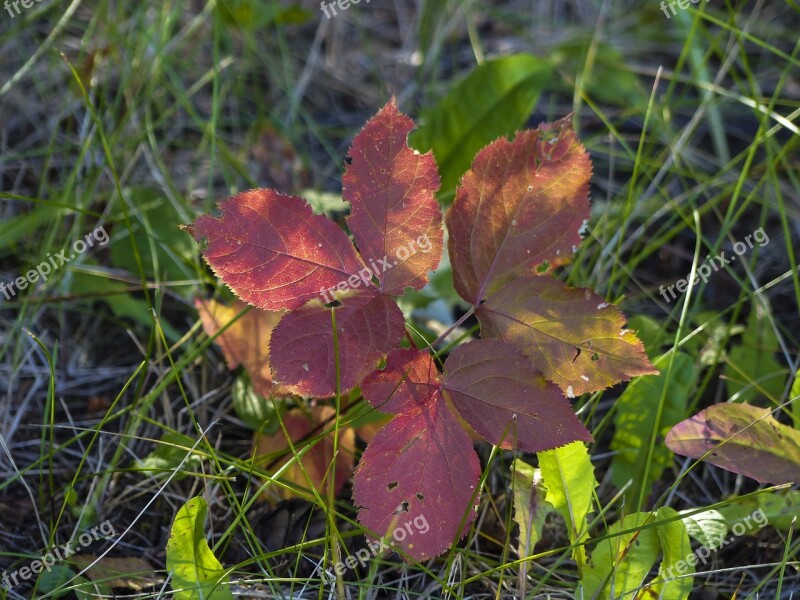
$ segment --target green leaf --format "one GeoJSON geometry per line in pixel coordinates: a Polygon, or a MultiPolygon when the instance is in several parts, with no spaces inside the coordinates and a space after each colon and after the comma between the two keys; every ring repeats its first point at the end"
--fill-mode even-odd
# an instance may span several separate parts
{"type": "MultiPolygon", "coordinates": [[[[145,276],[149,279],[165,282],[193,280],[197,278],[194,262],[195,249],[190,238],[180,234],[179,227],[185,219],[164,199],[162,193],[143,187],[136,187],[128,190],[129,202],[139,209],[132,219],[132,229],[140,255],[145,276]]],[[[138,278],[139,271],[129,237],[129,232],[122,229],[123,237],[115,240],[110,246],[110,258],[113,266],[127,271],[138,278]]],[[[170,286],[171,290],[186,296],[194,292],[191,285],[170,286]]]]}
{"type": "Polygon", "coordinates": [[[71,588],[77,583],[75,571],[63,565],[56,565],[45,572],[42,572],[37,582],[37,592],[41,594],[47,594],[56,599],[66,596],[72,592],[71,588]]]}
{"type": "Polygon", "coordinates": [[[542,484],[541,470],[535,468],[519,459],[515,459],[511,467],[514,510],[514,520],[519,527],[519,533],[518,556],[523,557],[530,556],[533,552],[536,544],[541,538],[543,528],[547,514],[556,510],[545,500],[546,492],[542,484]]]}
{"type": "Polygon", "coordinates": [[[433,151],[440,169],[442,183],[440,196],[453,192],[460,176],[470,167],[476,152],[498,137],[511,135],[525,124],[536,104],[542,90],[550,78],[552,66],[549,61],[526,54],[518,54],[487,61],[479,66],[460,82],[434,107],[420,116],[421,126],[410,135],[410,145],[422,152],[433,151]]]}
{"type": "Polygon", "coordinates": [[[719,509],[733,533],[739,535],[753,534],[768,524],[777,529],[788,530],[792,524],[792,520],[800,514],[800,491],[777,491],[734,500],[733,502],[719,509]]]}
{"type": "MultiPolygon", "coordinates": [[[[585,444],[581,442],[574,442],[560,448],[537,453],[542,476],[547,491],[546,500],[554,509],[562,515],[566,522],[571,543],[576,544],[588,539],[587,516],[591,510],[594,490],[598,485],[594,475],[594,470],[585,444]]],[[[585,563],[585,550],[583,545],[573,548],[573,554],[579,566],[585,563]]]]}
{"type": "Polygon", "coordinates": [[[689,395],[695,384],[696,373],[693,358],[680,352],[675,356],[670,377],[667,381],[670,356],[666,355],[654,363],[661,373],[657,376],[638,378],[629,385],[616,402],[615,433],[610,447],[617,452],[611,463],[611,480],[616,487],[621,488],[630,480],[632,484],[625,490],[626,505],[637,506],[642,486],[647,494],[673,461],[673,453],[663,445],[663,439],[672,427],[681,421],[685,414],[689,395]],[[651,459],[648,464],[648,454],[654,428],[658,429],[651,459]],[[664,402],[660,422],[656,423],[658,402],[663,396],[664,402]],[[645,470],[648,478],[645,482],[645,470]]]}
{"type": "Polygon", "coordinates": [[[635,332],[638,338],[643,342],[647,356],[653,361],[662,354],[662,348],[670,344],[671,340],[667,332],[659,322],[645,315],[634,315],[629,319],[628,328],[635,332]]]}
{"type": "Polygon", "coordinates": [[[246,425],[255,431],[267,434],[274,434],[280,426],[276,404],[283,409],[285,401],[281,399],[272,399],[264,398],[256,393],[247,375],[243,373],[236,379],[232,388],[232,401],[234,410],[238,418],[242,420],[246,425]]]}
{"type": "MultiPolygon", "coordinates": [[[[689,535],[703,546],[715,550],[721,547],[728,530],[727,520],[720,511],[714,509],[688,516],[683,517],[683,522],[689,535]]],[[[691,510],[681,511],[681,514],[692,512],[691,510]]]]}
{"type": "MultiPolygon", "coordinates": [[[[146,302],[134,297],[126,291],[132,287],[112,279],[109,275],[101,272],[73,271],[70,275],[70,289],[71,293],[82,296],[96,296],[97,301],[103,301],[111,308],[111,312],[118,318],[127,318],[138,322],[148,328],[153,328],[153,320],[146,302]]],[[[182,335],[171,325],[161,318],[160,324],[168,341],[174,343],[181,339],[182,335]]]]}
{"type": "Polygon", "coordinates": [[[203,459],[198,455],[192,454],[187,459],[187,454],[191,452],[194,442],[191,438],[180,434],[167,431],[163,435],[157,448],[143,459],[137,461],[136,467],[148,476],[167,476],[183,462],[182,471],[174,477],[175,481],[185,476],[186,472],[190,472],[199,468],[203,459]]]}
{"type": "MultiPolygon", "coordinates": [[[[694,565],[685,560],[692,556],[692,549],[685,523],[681,520],[675,520],[670,522],[659,525],[656,529],[663,557],[656,580],[646,587],[645,591],[652,590],[653,597],[675,600],[686,600],[693,589],[693,577],[685,577],[688,573],[694,573],[694,565]],[[683,574],[684,577],[676,577],[683,574]]],[[[677,512],[669,507],[660,507],[655,514],[656,521],[667,520],[678,516],[677,512]]],[[[648,597],[645,593],[641,597],[648,597]]]]}
{"type": "Polygon", "coordinates": [[[233,596],[228,585],[229,579],[224,569],[207,544],[204,533],[204,524],[207,512],[207,502],[199,496],[188,501],[178,512],[173,523],[166,549],[166,566],[172,577],[171,585],[174,591],[174,597],[178,600],[233,600],[233,596]]]}
{"type": "Polygon", "coordinates": [[[740,344],[730,351],[724,372],[724,377],[727,381],[727,394],[738,402],[751,402],[765,396],[774,401],[781,397],[786,383],[787,369],[776,360],[774,355],[780,348],[779,343],[768,317],[768,307],[763,304],[756,304],[749,317],[747,327],[740,344]]]}
{"type": "Polygon", "coordinates": [[[653,524],[653,517],[648,513],[634,513],[609,526],[608,532],[609,538],[598,542],[592,553],[582,578],[582,586],[583,598],[614,599],[636,597],[633,593],[641,587],[648,573],[655,563],[659,555],[660,542],[656,527],[640,528],[646,523],[653,524]],[[620,531],[631,530],[637,530],[627,534],[617,535],[620,531]]]}

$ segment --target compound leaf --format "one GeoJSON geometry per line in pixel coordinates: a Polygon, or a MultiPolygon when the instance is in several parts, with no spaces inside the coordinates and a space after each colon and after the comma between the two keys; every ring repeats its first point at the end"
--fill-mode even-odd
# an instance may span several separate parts
{"type": "Polygon", "coordinates": [[[726,470],[753,478],[761,483],[779,484],[800,482],[800,432],[777,421],[768,409],[745,404],[726,403],[711,406],[690,418],[676,425],[666,436],[666,445],[675,453],[708,462],[726,470]]]}
{"type": "Polygon", "coordinates": [[[421,154],[407,146],[407,138],[414,125],[412,119],[399,112],[393,98],[365,126],[355,138],[349,153],[351,160],[343,176],[343,196],[351,203],[352,213],[346,220],[365,262],[374,261],[382,257],[391,263],[391,268],[377,270],[376,274],[381,292],[399,296],[407,286],[419,290],[428,282],[428,272],[435,270],[441,259],[443,243],[442,215],[434,194],[440,186],[436,163],[431,153],[421,154]],[[418,240],[424,240],[421,249],[418,240]]]}
{"type": "Polygon", "coordinates": [[[470,439],[437,391],[426,405],[414,407],[395,418],[378,432],[363,454],[355,473],[353,488],[353,501],[359,508],[359,521],[379,537],[392,536],[413,559],[422,561],[442,553],[465,534],[476,515],[480,465],[470,439]],[[396,533],[404,530],[404,524],[420,519],[430,524],[429,532],[401,539],[396,533]]]}
{"type": "MultiPolygon", "coordinates": [[[[272,331],[284,313],[251,309],[215,338],[215,342],[222,350],[229,368],[234,369],[241,365],[248,374],[255,390],[262,397],[269,398],[273,391],[272,373],[270,369],[269,350],[269,342],[272,331]]],[[[197,298],[195,302],[206,335],[213,336],[237,317],[248,306],[242,302],[238,301],[228,307],[213,300],[205,300],[197,298]]],[[[282,393],[278,388],[277,393],[282,393]]]]}
{"type": "Polygon", "coordinates": [[[588,187],[591,165],[588,155],[578,140],[567,118],[552,124],[542,124],[537,130],[519,132],[513,142],[502,137],[479,152],[457,191],[455,201],[445,217],[449,235],[448,246],[455,288],[463,299],[477,305],[506,282],[521,277],[540,274],[569,261],[581,240],[580,231],[589,216],[588,187]]]}
{"type": "Polygon", "coordinates": [[[166,547],[166,568],[172,575],[171,585],[174,591],[174,597],[179,600],[232,600],[233,596],[229,586],[229,579],[226,572],[209,547],[204,535],[204,524],[207,513],[207,503],[202,497],[198,496],[191,499],[179,509],[170,531],[170,537],[166,547]]]}
{"type": "Polygon", "coordinates": [[[335,308],[326,308],[319,302],[311,302],[286,314],[276,327],[271,337],[270,350],[275,378],[288,390],[299,395],[319,397],[333,396],[336,392],[337,356],[338,360],[341,392],[359,384],[363,378],[377,366],[377,362],[398,345],[404,331],[404,317],[391,297],[372,291],[354,290],[335,308]],[[331,311],[335,313],[336,340],[334,336],[334,323],[331,311]]]}
{"type": "Polygon", "coordinates": [[[515,346],[526,355],[547,379],[557,384],[569,397],[600,390],[638,375],[659,374],[646,357],[642,344],[630,330],[623,329],[625,318],[621,311],[590,290],[569,287],[557,280],[547,277],[529,277],[509,282],[476,310],[484,337],[499,337],[515,346]]]}
{"type": "Polygon", "coordinates": [[[517,448],[531,452],[547,450],[578,440],[591,441],[591,435],[577,418],[570,405],[558,387],[545,381],[541,374],[533,369],[528,359],[510,344],[497,340],[472,340],[456,348],[447,359],[445,366],[446,375],[443,388],[450,396],[460,415],[479,433],[492,443],[507,449],[517,448]]]}
{"type": "Polygon", "coordinates": [[[185,228],[199,241],[207,239],[207,246],[203,254],[217,276],[245,301],[259,308],[269,310],[294,309],[319,296],[321,290],[337,286],[364,267],[348,237],[334,222],[321,215],[313,215],[309,204],[299,197],[283,195],[272,189],[257,189],[241,193],[220,203],[221,218],[209,214],[201,216],[185,228]]]}

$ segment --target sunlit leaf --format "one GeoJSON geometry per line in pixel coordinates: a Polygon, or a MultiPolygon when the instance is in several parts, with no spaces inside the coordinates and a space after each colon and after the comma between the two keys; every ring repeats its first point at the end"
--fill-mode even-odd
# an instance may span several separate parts
{"type": "Polygon", "coordinates": [[[800,482],[800,432],[778,422],[771,414],[771,410],[746,404],[715,404],[675,426],[666,437],[666,445],[675,453],[708,462],[724,469],[750,477],[762,483],[768,482],[775,484],[800,482]]]}
{"type": "Polygon", "coordinates": [[[229,586],[229,578],[225,570],[211,550],[205,538],[204,527],[207,511],[207,502],[198,495],[185,503],[178,512],[172,525],[166,548],[166,566],[172,577],[171,581],[174,597],[179,600],[232,600],[233,596],[229,586]]]}
{"type": "Polygon", "coordinates": [[[591,173],[591,165],[588,155],[576,137],[568,120],[542,125],[535,131],[520,131],[512,142],[502,137],[479,152],[457,191],[456,200],[445,217],[449,234],[448,247],[455,288],[464,299],[476,305],[507,282],[523,277],[540,274],[569,261],[581,240],[580,229],[589,217],[588,184],[591,173]]]}
{"type": "Polygon", "coordinates": [[[353,499],[359,510],[359,522],[379,537],[388,536],[415,560],[422,561],[442,553],[465,534],[476,515],[477,495],[480,465],[471,441],[451,412],[440,393],[436,392],[426,405],[414,406],[394,419],[378,432],[363,454],[354,478],[353,499]],[[407,536],[400,533],[415,521],[429,523],[429,531],[407,536]]]}
{"type": "Polygon", "coordinates": [[[436,269],[442,256],[442,215],[434,195],[440,186],[436,163],[431,153],[422,154],[408,147],[406,138],[415,125],[411,119],[399,112],[393,99],[372,118],[355,138],[349,152],[350,160],[343,177],[343,195],[350,203],[353,211],[346,221],[365,262],[376,265],[373,274],[378,278],[380,291],[393,295],[400,295],[407,286],[419,290],[428,282],[428,272],[436,269]],[[379,263],[378,259],[384,259],[389,265],[379,263]]]}
{"type": "Polygon", "coordinates": [[[313,215],[310,206],[300,197],[283,195],[269,188],[243,192],[220,203],[221,216],[203,215],[185,228],[199,241],[208,240],[203,255],[218,277],[246,302],[266,310],[295,309],[311,299],[320,297],[320,291],[336,286],[358,272],[364,266],[346,235],[334,222],[321,215],[313,215]]]}
{"type": "Polygon", "coordinates": [[[624,329],[625,318],[619,309],[588,289],[572,288],[550,277],[530,277],[509,282],[477,309],[483,337],[499,337],[512,344],[529,357],[534,366],[542,371],[545,377],[556,384],[570,397],[603,389],[636,376],[658,373],[647,358],[642,344],[630,330],[624,329]]]}

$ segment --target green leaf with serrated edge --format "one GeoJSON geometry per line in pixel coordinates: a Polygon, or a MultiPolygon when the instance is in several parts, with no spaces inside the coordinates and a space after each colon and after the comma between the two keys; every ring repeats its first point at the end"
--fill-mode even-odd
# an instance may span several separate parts
{"type": "Polygon", "coordinates": [[[773,400],[780,398],[785,387],[787,376],[787,369],[776,360],[775,355],[781,348],[768,315],[769,308],[765,304],[757,303],[751,312],[740,344],[734,347],[728,354],[724,371],[728,396],[739,402],[751,402],[766,396],[773,400]]]}
{"type": "Polygon", "coordinates": [[[442,177],[441,194],[446,194],[455,188],[459,178],[469,167],[476,153],[490,142],[504,135],[511,135],[525,124],[537,102],[541,91],[550,78],[552,67],[548,61],[526,54],[519,54],[486,61],[456,85],[436,106],[420,115],[420,128],[410,135],[410,145],[423,153],[433,149],[442,177]]]}
{"type": "Polygon", "coordinates": [[[199,496],[189,500],[178,512],[173,523],[166,549],[166,566],[172,577],[171,584],[176,600],[234,600],[229,585],[229,578],[224,569],[212,552],[205,538],[204,527],[207,511],[207,502],[199,496]]]}
{"type": "MultiPolygon", "coordinates": [[[[593,491],[598,486],[586,445],[581,442],[574,442],[560,448],[537,453],[542,476],[546,490],[546,501],[550,504],[562,515],[566,522],[571,543],[576,544],[588,539],[587,515],[591,512],[593,491]]],[[[573,548],[573,555],[580,566],[585,563],[585,550],[583,545],[573,548]]]]}
{"type": "Polygon", "coordinates": [[[748,404],[724,403],[710,406],[694,416],[675,425],[666,437],[665,443],[675,453],[707,462],[729,471],[750,477],[762,483],[800,483],[800,432],[777,421],[768,409],[756,407],[748,404]]]}
{"type": "Polygon", "coordinates": [[[511,466],[514,510],[514,520],[519,527],[519,539],[517,551],[520,557],[526,557],[532,555],[537,542],[541,539],[543,528],[547,514],[556,510],[545,500],[546,492],[543,486],[541,471],[519,459],[515,459],[511,466]]]}
{"type": "Polygon", "coordinates": [[[648,493],[654,483],[660,479],[664,471],[672,465],[673,455],[662,441],[671,428],[684,417],[690,392],[694,386],[696,375],[694,359],[683,353],[677,353],[670,373],[669,369],[670,355],[664,356],[654,364],[661,372],[659,376],[640,378],[631,382],[615,403],[616,414],[614,419],[615,431],[611,444],[612,450],[616,451],[611,464],[612,483],[618,488],[623,488],[630,480],[631,484],[625,491],[626,505],[636,506],[643,486],[648,493]],[[657,404],[663,396],[664,403],[652,456],[646,469],[653,430],[656,426],[657,404]],[[647,481],[643,480],[647,471],[647,481]]]}
{"type": "Polygon", "coordinates": [[[636,597],[633,593],[641,587],[647,575],[659,557],[660,540],[655,527],[641,528],[645,523],[653,524],[653,517],[648,513],[634,513],[611,525],[608,530],[609,538],[598,542],[591,555],[581,581],[582,597],[586,599],[593,598],[600,600],[636,597]],[[634,529],[631,533],[616,535],[620,532],[634,529]]]}
{"type": "MultiPolygon", "coordinates": [[[[695,571],[694,566],[691,562],[692,552],[690,540],[684,522],[680,520],[674,520],[669,522],[658,525],[656,531],[660,544],[663,556],[656,579],[645,587],[643,597],[647,597],[648,592],[655,597],[673,600],[686,600],[693,589],[693,578],[685,576],[695,571]]],[[[670,507],[661,507],[655,512],[655,521],[665,521],[677,517],[678,513],[670,507]]]]}

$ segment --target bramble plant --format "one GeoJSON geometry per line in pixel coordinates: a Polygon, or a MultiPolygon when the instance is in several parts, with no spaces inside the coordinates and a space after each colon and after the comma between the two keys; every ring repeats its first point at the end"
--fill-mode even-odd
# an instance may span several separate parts
{"type": "Polygon", "coordinates": [[[203,215],[187,228],[198,242],[205,240],[203,255],[217,276],[244,301],[265,311],[287,311],[271,332],[269,359],[274,380],[288,393],[317,398],[331,397],[357,386],[374,409],[394,415],[368,445],[354,474],[353,497],[362,524],[380,538],[399,522],[421,517],[431,524],[430,532],[399,542],[408,555],[420,561],[442,553],[463,536],[474,519],[479,495],[480,462],[456,413],[486,440],[503,448],[539,452],[592,438],[566,399],[600,390],[639,375],[657,374],[620,310],[589,289],[575,289],[548,275],[571,260],[589,216],[588,188],[591,161],[566,119],[493,142],[477,154],[470,170],[463,176],[445,220],[454,288],[471,306],[463,318],[476,314],[483,339],[468,341],[451,352],[440,373],[437,356],[417,348],[400,348],[406,323],[394,300],[408,288],[423,289],[443,253],[442,214],[435,196],[441,182],[434,157],[409,148],[407,138],[415,123],[390,102],[355,136],[343,178],[343,195],[352,208],[347,223],[358,250],[335,222],[313,212],[305,200],[269,189],[248,190],[218,204],[222,216],[203,215]],[[428,251],[398,252],[421,239],[428,240],[428,251]],[[379,258],[396,257],[388,269],[374,267],[379,258]],[[336,301],[324,305],[322,293],[335,295],[336,301]]]}

